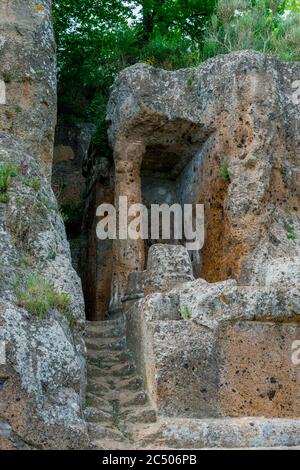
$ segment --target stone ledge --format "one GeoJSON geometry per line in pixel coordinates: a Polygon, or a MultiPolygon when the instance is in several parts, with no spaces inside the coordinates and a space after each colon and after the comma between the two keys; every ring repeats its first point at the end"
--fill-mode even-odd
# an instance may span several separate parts
{"type": "Polygon", "coordinates": [[[300,419],[295,420],[255,418],[244,418],[203,419],[199,420],[191,419],[163,419],[154,425],[143,428],[135,437],[140,440],[140,446],[151,446],[152,442],[155,446],[182,449],[212,449],[216,448],[221,449],[232,449],[251,448],[255,449],[270,448],[295,448],[300,446],[300,419]]]}

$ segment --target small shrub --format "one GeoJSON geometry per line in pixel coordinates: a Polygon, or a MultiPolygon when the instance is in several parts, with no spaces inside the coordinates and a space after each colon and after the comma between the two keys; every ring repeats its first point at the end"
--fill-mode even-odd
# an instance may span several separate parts
{"type": "Polygon", "coordinates": [[[16,106],[15,111],[17,113],[21,113],[22,112],[22,108],[20,106],[16,106]]]}
{"type": "Polygon", "coordinates": [[[35,176],[32,177],[27,179],[25,182],[26,185],[34,190],[34,191],[38,192],[41,188],[41,184],[39,178],[35,176]]]}
{"type": "Polygon", "coordinates": [[[190,310],[188,306],[184,306],[182,314],[182,318],[185,320],[190,320],[192,315],[190,310]]]}
{"type": "Polygon", "coordinates": [[[229,171],[228,160],[226,159],[221,163],[220,170],[220,174],[226,181],[230,181],[230,176],[229,171]]]}
{"type": "Polygon", "coordinates": [[[139,60],[149,64],[153,66],[160,67],[171,70],[199,65],[199,58],[196,47],[189,39],[178,32],[173,31],[166,34],[162,35],[157,31],[150,40],[150,41],[145,44],[141,51],[139,60]]]}
{"type": "Polygon", "coordinates": [[[285,0],[218,0],[214,13],[204,35],[203,60],[221,54],[227,54],[235,51],[248,50],[253,50],[271,55],[282,60],[298,60],[299,56],[300,23],[299,6],[296,10],[295,2],[291,2],[290,8],[285,0]]]}
{"type": "Polygon", "coordinates": [[[32,258],[28,255],[23,255],[20,260],[20,264],[21,268],[26,269],[32,266],[33,266],[34,262],[33,258],[32,258]]]}
{"type": "Polygon", "coordinates": [[[16,167],[8,164],[3,164],[1,165],[0,166],[0,202],[2,202],[7,203],[9,199],[7,194],[6,194],[11,182],[12,178],[13,178],[17,176],[17,171],[16,167]]]}
{"type": "Polygon", "coordinates": [[[6,204],[9,200],[9,198],[7,194],[0,193],[0,203],[2,203],[6,204]]]}
{"type": "Polygon", "coordinates": [[[15,282],[15,291],[18,306],[26,309],[31,314],[36,316],[39,320],[43,320],[48,312],[52,309],[56,309],[58,310],[69,319],[70,296],[66,293],[58,293],[52,284],[37,274],[33,273],[22,279],[18,277],[15,282]]]}
{"type": "Polygon", "coordinates": [[[294,227],[287,224],[286,223],[287,236],[288,240],[295,240],[297,239],[297,235],[295,234],[294,227]]]}

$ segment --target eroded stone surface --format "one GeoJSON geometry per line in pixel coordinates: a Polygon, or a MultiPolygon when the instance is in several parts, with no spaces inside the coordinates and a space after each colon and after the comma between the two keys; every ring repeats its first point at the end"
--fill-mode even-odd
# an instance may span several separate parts
{"type": "Polygon", "coordinates": [[[248,448],[252,449],[261,448],[277,448],[282,449],[295,448],[299,448],[299,428],[300,424],[299,420],[289,420],[279,419],[273,420],[261,418],[242,418],[238,419],[230,418],[224,419],[189,420],[185,419],[162,419],[157,424],[145,427],[141,430],[137,431],[136,439],[140,439],[140,447],[152,449],[164,449],[168,448],[173,449],[223,449],[231,449],[248,448]]]}
{"type": "Polygon", "coordinates": [[[31,0],[6,0],[1,2],[0,9],[0,79],[5,83],[6,95],[5,103],[0,103],[1,108],[0,117],[0,130],[10,134],[23,141],[28,151],[41,165],[45,175],[50,176],[52,168],[53,147],[56,118],[56,70],[55,47],[51,19],[51,0],[42,0],[38,2],[31,0]]]}
{"type": "Polygon", "coordinates": [[[64,227],[55,198],[47,180],[40,172],[39,166],[31,156],[26,153],[24,146],[5,134],[0,134],[0,159],[2,165],[12,164],[17,170],[17,175],[12,181],[7,193],[8,199],[7,204],[1,204],[0,235],[1,266],[0,283],[0,340],[6,342],[6,364],[0,366],[1,396],[0,414],[22,440],[37,448],[73,448],[85,446],[87,442],[86,426],[82,416],[82,404],[84,399],[85,381],[85,347],[82,335],[84,327],[84,306],[80,281],[71,264],[71,258],[64,227]],[[14,286],[18,277],[22,278],[35,272],[52,283],[58,292],[65,292],[71,297],[70,318],[65,318],[57,311],[49,312],[45,320],[39,321],[25,310],[17,306],[17,302],[14,286]],[[33,177],[38,186],[31,187],[29,183],[33,177]]]}
{"type": "MultiPolygon", "coordinates": [[[[144,299],[124,302],[128,319],[128,338],[149,395],[158,408],[159,415],[169,417],[204,418],[228,416],[262,416],[276,418],[300,418],[299,397],[300,368],[292,361],[293,345],[300,334],[300,290],[295,277],[294,283],[261,287],[253,286],[238,286],[234,280],[211,284],[201,279],[186,283],[179,282],[178,286],[166,292],[158,292],[148,295],[144,299]]],[[[180,282],[181,273],[179,268],[178,277],[180,282]]],[[[171,254],[174,247],[169,247],[171,254]]],[[[142,275],[147,278],[147,271],[142,275]]]]}
{"type": "Polygon", "coordinates": [[[82,410],[85,394],[86,374],[83,332],[85,326],[84,305],[80,279],[72,268],[70,251],[62,218],[48,178],[51,173],[56,106],[55,49],[50,18],[51,1],[11,1],[0,2],[0,78],[5,84],[5,103],[0,105],[0,162],[2,170],[9,169],[14,175],[8,179],[7,189],[1,189],[0,219],[0,340],[5,342],[6,358],[0,366],[0,448],[15,448],[66,449],[87,447],[88,436],[82,410]],[[23,308],[16,294],[16,284],[33,273],[50,282],[58,293],[64,293],[71,299],[68,314],[64,315],[54,308],[40,320],[23,308]]]}
{"type": "MultiPolygon", "coordinates": [[[[195,275],[212,282],[234,278],[241,284],[263,285],[270,282],[270,271],[282,282],[292,276],[285,267],[287,258],[292,260],[299,256],[299,156],[300,152],[299,129],[299,106],[292,101],[293,90],[292,85],[300,74],[299,63],[281,63],[254,52],[240,52],[229,55],[220,56],[206,62],[196,69],[171,72],[157,69],[143,64],[138,64],[123,71],[115,82],[108,111],[110,141],[115,149],[122,148],[122,158],[126,160],[126,149],[132,141],[144,146],[143,154],[137,157],[138,162],[142,157],[141,176],[144,187],[152,167],[151,178],[166,178],[172,183],[178,203],[201,203],[205,204],[206,234],[205,244],[201,254],[194,254],[193,264],[195,275]]],[[[133,202],[140,202],[136,197],[132,192],[133,202]]],[[[116,161],[122,159],[117,151],[116,161]]],[[[130,252],[130,257],[139,255],[138,250],[134,255],[130,252]]]]}

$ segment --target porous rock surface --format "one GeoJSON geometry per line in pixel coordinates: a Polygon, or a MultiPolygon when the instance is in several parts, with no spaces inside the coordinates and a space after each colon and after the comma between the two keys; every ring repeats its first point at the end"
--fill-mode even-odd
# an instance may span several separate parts
{"type": "Polygon", "coordinates": [[[70,252],[63,223],[57,203],[47,178],[51,172],[54,128],[56,117],[55,51],[50,16],[51,1],[8,1],[0,2],[0,79],[5,85],[5,102],[0,103],[0,163],[2,169],[13,167],[14,173],[0,205],[0,341],[5,343],[5,360],[0,363],[0,449],[60,449],[83,448],[88,445],[87,431],[82,411],[85,389],[85,382],[84,305],[80,280],[72,267],[70,252]],[[40,320],[19,305],[14,285],[33,273],[52,283],[57,292],[67,294],[70,299],[69,315],[65,316],[55,309],[48,312],[44,319],[40,320]]]}
{"type": "Polygon", "coordinates": [[[234,447],[299,446],[300,415],[299,400],[299,364],[292,359],[294,348],[300,334],[299,300],[300,250],[299,236],[300,224],[299,162],[300,148],[300,104],[294,97],[294,83],[300,75],[300,63],[282,63],[257,53],[244,51],[213,59],[194,69],[169,72],[138,64],[123,71],[115,82],[108,111],[110,141],[114,149],[116,172],[115,196],[128,195],[129,204],[144,202],[147,206],[158,202],[158,195],[168,195],[159,203],[205,204],[205,244],[199,252],[190,254],[193,271],[186,270],[194,279],[183,279],[182,274],[187,267],[188,254],[174,255],[177,247],[159,244],[150,246],[138,242],[115,243],[115,267],[116,289],[127,315],[127,337],[152,405],[157,409],[158,422],[138,432],[136,438],[147,446],[234,447]]]}
{"type": "MultiPolygon", "coordinates": [[[[164,186],[164,179],[175,184],[176,201],[180,203],[201,203],[205,205],[206,239],[198,261],[194,263],[196,275],[213,282],[234,278],[241,284],[262,285],[277,281],[279,283],[299,275],[299,213],[300,104],[295,98],[294,82],[300,78],[300,63],[282,63],[257,53],[245,51],[215,58],[194,69],[186,69],[173,72],[161,70],[140,63],[123,71],[115,82],[108,109],[109,131],[110,140],[115,150],[116,173],[122,172],[124,182],[128,173],[136,183],[121,188],[130,201],[141,202],[136,187],[141,179],[146,184],[151,167],[152,203],[157,202],[155,181],[160,183],[159,190],[164,186]]],[[[136,246],[133,254],[128,248],[128,255],[116,256],[123,263],[123,272],[127,269],[126,264],[135,265],[127,259],[135,257],[137,266],[143,262],[140,246],[136,246]]]]}
{"type": "MultiPolygon", "coordinates": [[[[154,293],[146,294],[144,299],[134,300],[134,291],[125,300],[124,305],[127,311],[129,346],[135,355],[140,373],[145,379],[145,385],[149,394],[162,416],[196,418],[235,416],[258,416],[288,418],[299,418],[299,366],[292,362],[293,343],[300,335],[299,317],[300,305],[299,285],[297,280],[289,285],[257,286],[238,286],[235,280],[211,284],[202,279],[182,283],[182,262],[178,257],[178,264],[173,266],[172,280],[174,285],[177,271],[178,285],[167,290],[164,285],[154,293]]],[[[152,279],[156,256],[151,253],[159,249],[161,255],[156,264],[163,265],[175,248],[167,245],[151,247],[149,254],[150,275],[152,279]]],[[[146,287],[148,276],[148,269],[142,274],[146,287]]],[[[161,278],[161,270],[157,269],[157,286],[161,278]]]]}
{"type": "MultiPolygon", "coordinates": [[[[299,339],[299,228],[299,168],[300,142],[299,103],[293,100],[293,83],[300,78],[300,63],[285,64],[252,52],[241,52],[212,59],[196,69],[170,72],[139,64],[123,71],[114,85],[108,109],[109,135],[115,158],[114,191],[98,182],[88,210],[94,218],[96,203],[114,199],[118,208],[118,196],[128,196],[128,203],[204,203],[206,215],[206,239],[202,250],[188,254],[184,247],[137,240],[121,240],[101,247],[107,264],[95,289],[101,314],[90,313],[90,318],[104,318],[111,283],[113,287],[111,307],[116,313],[123,307],[127,320],[119,332],[119,324],[88,326],[90,370],[89,397],[94,405],[86,410],[91,436],[101,449],[126,436],[112,428],[119,419],[115,401],[123,398],[114,387],[121,383],[127,389],[134,386],[146,408],[137,413],[130,408],[130,435],[137,447],[250,447],[299,445],[299,366],[291,361],[294,340],[299,339]],[[142,392],[139,377],[143,377],[143,383],[148,399],[142,392]],[[107,387],[105,399],[101,396],[104,382],[107,387]],[[108,363],[103,365],[103,355],[109,354],[108,363]],[[140,428],[147,416],[148,428],[140,428]],[[128,347],[134,354],[137,372],[128,347]],[[104,414],[101,408],[103,402],[108,406],[104,414]]],[[[0,449],[51,448],[85,448],[89,443],[83,409],[85,386],[84,306],[80,281],[71,264],[71,257],[62,220],[48,180],[51,173],[56,106],[55,53],[50,17],[51,0],[4,0],[0,7],[0,163],[18,169],[0,206],[0,340],[6,344],[6,363],[0,365],[0,449]],[[40,322],[18,304],[14,285],[16,277],[23,278],[34,271],[53,283],[57,291],[70,295],[71,307],[67,317],[54,309],[40,322]]],[[[58,160],[73,157],[69,150],[59,149],[58,160]]],[[[94,266],[85,283],[91,286],[94,266]]],[[[92,256],[97,252],[97,246],[91,246],[92,256]]]]}

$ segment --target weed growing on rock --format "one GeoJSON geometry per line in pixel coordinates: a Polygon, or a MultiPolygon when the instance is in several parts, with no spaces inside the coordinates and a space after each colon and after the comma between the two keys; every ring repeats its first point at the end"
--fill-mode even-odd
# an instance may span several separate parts
{"type": "Polygon", "coordinates": [[[182,318],[185,320],[190,320],[191,318],[191,312],[188,306],[184,306],[182,313],[182,318]]]}
{"type": "Polygon", "coordinates": [[[295,234],[294,227],[290,225],[287,224],[286,226],[287,234],[287,238],[290,240],[295,240],[297,239],[297,235],[295,234]]]}
{"type": "Polygon", "coordinates": [[[112,407],[112,422],[115,427],[123,434],[126,439],[132,440],[132,436],[131,435],[128,431],[126,426],[124,422],[122,422],[122,418],[120,401],[118,400],[111,400],[110,403],[112,407]]]}
{"type": "Polygon", "coordinates": [[[41,184],[39,178],[35,176],[32,177],[27,179],[26,178],[25,185],[31,188],[35,191],[38,192],[41,188],[41,184]]]}
{"type": "Polygon", "coordinates": [[[58,293],[52,284],[39,275],[34,273],[29,275],[24,278],[18,277],[15,282],[14,288],[17,299],[17,305],[25,309],[30,313],[38,318],[38,320],[43,320],[48,312],[53,309],[57,309],[62,314],[69,318],[70,297],[67,293],[58,293]]]}
{"type": "Polygon", "coordinates": [[[12,178],[16,177],[17,175],[17,171],[16,167],[9,164],[1,164],[0,167],[0,202],[5,203],[7,203],[9,199],[7,193],[7,191],[10,185],[12,178]]]}
{"type": "Polygon", "coordinates": [[[229,168],[228,164],[228,160],[227,159],[223,159],[225,160],[221,163],[220,170],[220,174],[226,181],[230,181],[229,168]]]}

